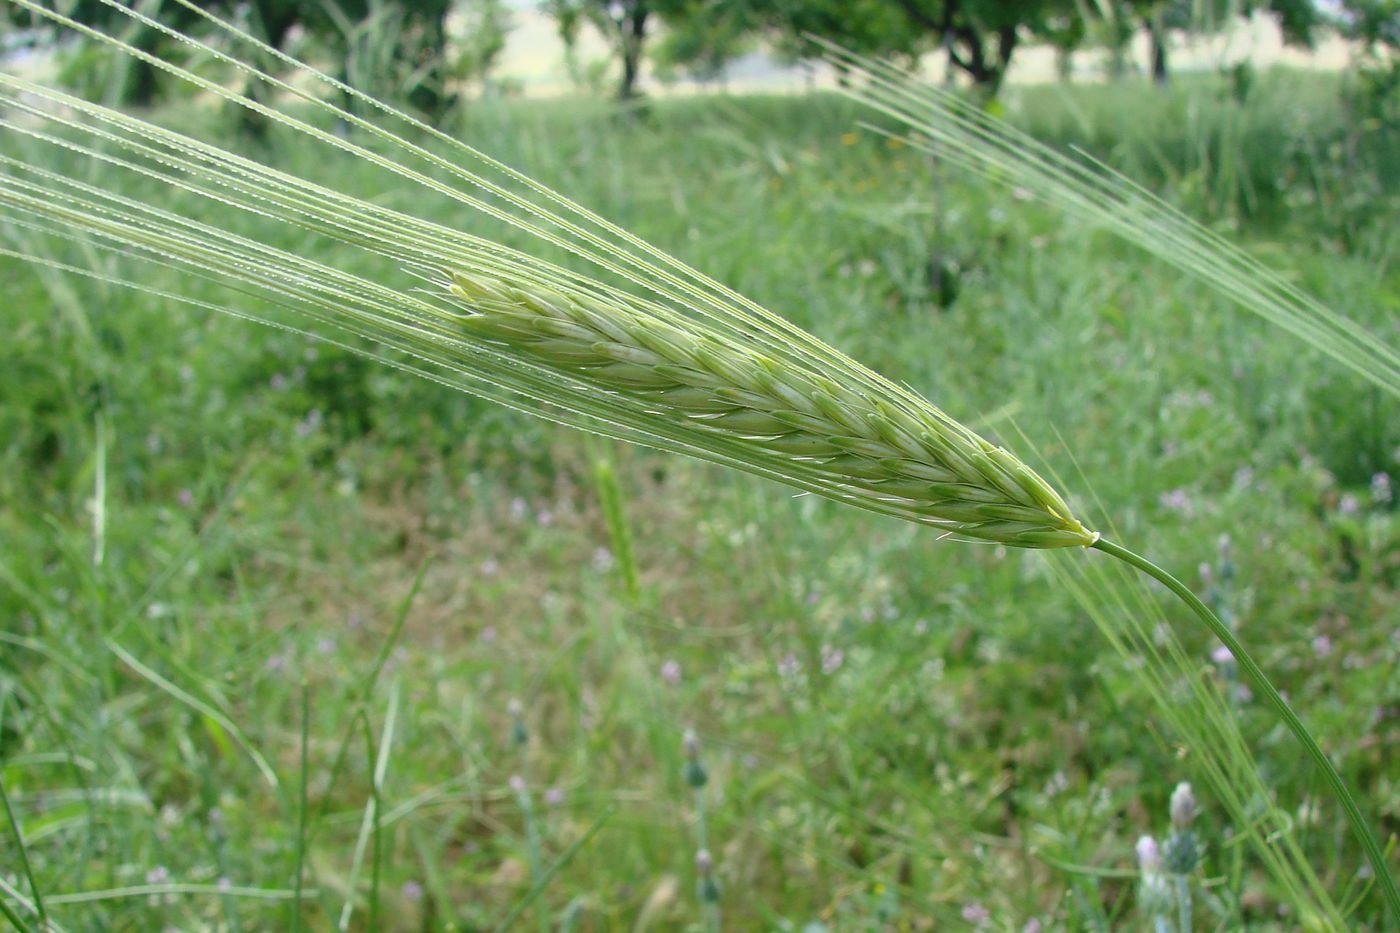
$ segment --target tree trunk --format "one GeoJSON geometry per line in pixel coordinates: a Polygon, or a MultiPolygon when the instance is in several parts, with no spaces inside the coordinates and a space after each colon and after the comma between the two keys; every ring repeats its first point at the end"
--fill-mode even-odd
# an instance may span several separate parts
{"type": "Polygon", "coordinates": [[[650,10],[645,0],[638,0],[621,24],[621,39],[623,72],[618,95],[620,101],[629,101],[637,96],[636,84],[639,77],[646,34],[646,24],[650,10]]]}
{"type": "Polygon", "coordinates": [[[1169,84],[1167,35],[1160,11],[1151,18],[1149,25],[1149,30],[1151,42],[1151,69],[1154,82],[1158,85],[1164,87],[1169,84]]]}
{"type": "Polygon", "coordinates": [[[1072,81],[1074,72],[1073,49],[1066,47],[1056,47],[1055,52],[1055,69],[1058,80],[1062,83],[1068,83],[1072,81]]]}
{"type": "Polygon", "coordinates": [[[1013,55],[1018,43],[1018,29],[1015,25],[1002,28],[998,34],[996,73],[995,82],[991,88],[992,97],[996,95],[1009,70],[1013,55]]]}
{"type": "Polygon", "coordinates": [[[972,79],[975,88],[984,94],[988,99],[996,97],[1005,78],[1018,41],[1018,34],[1015,26],[1007,26],[996,32],[997,42],[993,54],[989,55],[982,35],[973,27],[959,27],[950,31],[954,41],[947,44],[947,51],[951,64],[963,71],[972,79]],[[968,50],[966,56],[960,55],[956,49],[959,42],[968,50]]]}

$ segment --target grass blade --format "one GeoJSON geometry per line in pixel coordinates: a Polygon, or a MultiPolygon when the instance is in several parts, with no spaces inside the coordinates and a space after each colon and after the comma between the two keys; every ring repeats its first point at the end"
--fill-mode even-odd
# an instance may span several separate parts
{"type": "MultiPolygon", "coordinates": [[[[0,772],[0,803],[3,803],[7,823],[14,840],[23,872],[30,887],[34,911],[42,927],[47,925],[48,919],[43,897],[38,884],[34,876],[25,841],[6,791],[3,772],[0,772]]],[[[5,903],[0,899],[0,904],[5,903]]]]}
{"type": "Polygon", "coordinates": [[[301,685],[298,802],[298,819],[294,891],[295,895],[290,906],[289,929],[294,933],[301,929],[302,918],[304,872],[307,842],[308,786],[309,766],[308,760],[309,742],[310,691],[308,684],[304,678],[301,685]]]}
{"type": "Polygon", "coordinates": [[[269,786],[275,788],[280,785],[275,773],[265,758],[249,741],[240,729],[229,718],[209,704],[182,689],[143,663],[119,644],[110,639],[104,639],[108,649],[138,674],[149,682],[181,703],[201,713],[229,733],[249,756],[269,786]]]}
{"type": "Polygon", "coordinates": [[[605,810],[583,835],[578,839],[553,863],[547,868],[524,896],[512,908],[496,927],[496,933],[504,933],[511,928],[515,921],[538,899],[550,882],[601,829],[616,810],[615,805],[605,810]]]}

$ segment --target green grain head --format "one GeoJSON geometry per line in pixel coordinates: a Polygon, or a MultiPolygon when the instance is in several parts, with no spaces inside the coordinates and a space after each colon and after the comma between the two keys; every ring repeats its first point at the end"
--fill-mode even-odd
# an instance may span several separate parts
{"type": "Polygon", "coordinates": [[[1020,460],[961,425],[924,400],[904,392],[876,393],[878,387],[829,376],[830,363],[769,356],[721,331],[692,320],[668,320],[650,311],[556,290],[545,285],[456,271],[443,284],[462,313],[456,320],[464,334],[528,364],[563,374],[603,392],[645,402],[647,414],[695,433],[698,447],[719,439],[780,471],[813,478],[841,498],[857,497],[920,522],[941,526],[957,534],[1022,547],[1048,548],[1092,545],[1098,536],[1083,526],[1049,484],[1020,460]]]}

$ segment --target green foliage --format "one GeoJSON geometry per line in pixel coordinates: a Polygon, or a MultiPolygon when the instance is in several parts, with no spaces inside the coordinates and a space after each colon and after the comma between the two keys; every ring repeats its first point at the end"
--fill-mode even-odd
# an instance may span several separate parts
{"type": "MultiPolygon", "coordinates": [[[[436,117],[452,102],[444,83],[445,20],[451,0],[337,0],[325,3],[307,3],[300,0],[254,0],[245,4],[227,0],[199,0],[188,4],[170,0],[134,5],[135,10],[171,29],[198,37],[216,32],[201,12],[244,19],[273,47],[280,49],[298,29],[313,43],[322,45],[338,63],[341,74],[362,90],[411,105],[436,117]]],[[[106,84],[108,100],[138,106],[151,105],[161,87],[162,75],[154,65],[86,43],[68,53],[67,76],[77,90],[106,84]]],[[[36,0],[36,6],[59,12],[79,23],[121,36],[135,48],[160,58],[186,62],[188,46],[154,27],[129,18],[119,7],[97,0],[36,0]]],[[[498,51],[501,14],[494,0],[472,0],[480,7],[479,34],[465,53],[473,58],[471,77],[479,77],[490,64],[493,40],[498,51]]],[[[11,22],[37,27],[53,44],[63,31],[22,5],[6,4],[6,15],[11,22]]]]}
{"type": "Polygon", "coordinates": [[[447,71],[450,78],[457,82],[486,83],[504,51],[511,26],[509,13],[500,0],[477,0],[459,11],[466,18],[462,35],[451,51],[452,57],[447,71]]]}
{"type": "MultiPolygon", "coordinates": [[[[11,336],[0,380],[0,581],[0,769],[46,909],[67,927],[285,927],[288,909],[314,929],[347,917],[390,928],[489,927],[529,910],[544,925],[684,927],[697,913],[674,880],[694,878],[695,811],[676,737],[689,722],[705,737],[705,824],[716,865],[703,876],[735,928],[954,928],[961,922],[1067,929],[1128,927],[1146,918],[1134,896],[1133,839],[1160,826],[1171,785],[1211,767],[1213,750],[1182,745],[1135,652],[1107,651],[1040,562],[993,548],[959,549],[901,526],[636,449],[616,460],[644,573],[638,603],[617,598],[596,560],[611,534],[579,438],[324,347],[114,286],[3,260],[11,336]]],[[[1093,491],[1174,566],[1196,565],[1222,530],[1233,535],[1235,615],[1370,809],[1392,830],[1397,520],[1393,497],[1364,464],[1386,464],[1369,423],[1400,424],[1393,400],[1318,377],[1319,361],[1275,330],[1228,313],[1219,297],[1060,213],[932,167],[906,147],[852,131],[863,112],[820,97],[661,102],[650,127],[606,122],[577,102],[480,108],[462,130],[495,154],[566,190],[890,373],[1011,437],[1011,414],[1063,469],[1073,454],[1093,491]],[[961,294],[936,308],[927,271],[934,250],[964,259],[961,294]]],[[[1301,845],[1360,925],[1383,922],[1335,813],[1258,703],[1236,693],[1200,631],[1182,629],[1188,683],[1228,698],[1301,845]]],[[[1306,285],[1380,333],[1394,324],[1395,217],[1382,206],[1358,229],[1359,255],[1320,231],[1321,208],[1236,230],[1306,285]]],[[[1291,892],[1238,842],[1247,827],[1202,795],[1203,916],[1228,927],[1288,929],[1291,892]]],[[[275,168],[460,229],[484,229],[477,215],[334,152],[275,147],[275,168]]],[[[1157,97],[1139,86],[1111,92],[1080,127],[1111,153],[1150,162],[1157,97]]],[[[127,172],[103,172],[104,187],[249,235],[266,229],[243,213],[127,172]]],[[[89,248],[6,222],[5,241],[20,252],[90,266],[89,248]]],[[[1294,95],[1317,134],[1310,165],[1336,171],[1329,98],[1294,95]]],[[[1162,158],[1165,174],[1198,176],[1197,187],[1157,186],[1171,199],[1218,185],[1215,168],[1182,145],[1162,158]]],[[[146,264],[145,285],[227,303],[218,283],[146,264]]],[[[266,242],[332,263],[345,255],[283,224],[266,242]]],[[[1272,147],[1267,117],[1238,121],[1239,152],[1272,147]]],[[[507,246],[529,245],[523,230],[489,228],[507,246]]],[[[1143,613],[1143,650],[1166,638],[1143,613]]],[[[43,164],[72,173],[72,156],[56,149],[43,164]]],[[[0,150],[32,160],[12,132],[0,150]]]]}
{"type": "Polygon", "coordinates": [[[716,0],[682,0],[667,12],[665,21],[667,28],[653,53],[653,59],[658,75],[663,77],[681,70],[690,77],[705,81],[715,80],[721,75],[726,64],[749,49],[755,40],[756,19],[745,3],[720,2],[716,0]]]}
{"type": "MultiPolygon", "coordinates": [[[[444,81],[449,67],[445,45],[445,20],[450,0],[433,0],[398,3],[367,0],[362,3],[326,4],[327,27],[322,34],[342,56],[342,77],[349,85],[369,95],[393,101],[401,101],[436,120],[454,101],[444,81]]],[[[478,52],[490,53],[494,43],[498,55],[502,37],[488,35],[478,52]]],[[[491,63],[476,57],[469,62],[474,67],[491,63]]],[[[493,26],[497,20],[487,18],[486,22],[493,26]]]]}
{"type": "Polygon", "coordinates": [[[1400,51],[1400,3],[1395,0],[1342,0],[1336,15],[1337,20],[1346,35],[1365,44],[1369,51],[1383,48],[1393,55],[1400,51]]]}
{"type": "MultiPolygon", "coordinates": [[[[103,99],[144,108],[154,103],[161,88],[159,70],[149,63],[88,44],[68,51],[62,70],[75,87],[82,89],[104,88],[103,99]]],[[[84,25],[121,34],[135,49],[159,57],[171,56],[180,61],[187,61],[186,49],[154,27],[131,19],[119,9],[101,0],[35,0],[34,6],[59,12],[84,25]]],[[[217,0],[205,0],[193,10],[172,0],[157,0],[139,6],[140,12],[180,31],[198,30],[201,23],[198,7],[219,7],[217,0]]],[[[63,31],[31,9],[15,4],[6,4],[4,14],[12,23],[24,25],[36,31],[39,43],[52,44],[63,35],[63,31]]]]}
{"type": "MultiPolygon", "coordinates": [[[[631,928],[657,892],[653,929],[697,923],[691,800],[678,735],[692,723],[704,738],[709,828],[725,921],[735,927],[958,927],[972,905],[1014,929],[1037,917],[1045,930],[1136,927],[1134,839],[1162,828],[1172,785],[1201,775],[1149,704],[1135,663],[1110,649],[1037,561],[906,533],[900,525],[636,448],[615,455],[641,574],[641,606],[631,607],[593,561],[612,542],[581,437],[378,367],[338,370],[351,356],[286,334],[4,261],[12,332],[0,378],[0,594],[4,777],[48,911],[64,926],[284,928],[297,859],[301,681],[310,692],[305,930],[335,924],[372,779],[357,715],[382,734],[394,681],[402,685],[381,800],[380,917],[385,930],[495,925],[529,894],[529,833],[509,777],[526,773],[546,871],[617,807],[528,907],[580,928],[631,928]],[[274,792],[226,735],[119,660],[102,637],[232,718],[279,773],[274,792]],[[107,561],[91,565],[97,413],[107,421],[107,561]],[[147,878],[194,891],[68,902],[62,896],[145,885],[147,878]],[[308,415],[357,394],[367,428],[308,415]],[[425,555],[433,558],[396,641],[393,623],[425,555]],[[522,697],[529,746],[514,743],[508,698],[522,697]],[[336,751],[353,734],[347,764],[334,771],[336,751]],[[383,649],[383,679],[362,691],[383,649]]],[[[1319,360],[1160,265],[1053,212],[944,171],[864,133],[843,144],[863,112],[820,96],[658,101],[651,127],[603,121],[605,109],[537,102],[473,108],[464,128],[493,152],[612,214],[958,411],[1058,426],[1096,494],[1175,568],[1212,560],[1215,536],[1234,536],[1234,604],[1244,632],[1384,827],[1396,827],[1393,767],[1397,513],[1360,474],[1329,469],[1335,419],[1400,425],[1393,403],[1347,411],[1351,391],[1320,401],[1319,360]],[[935,248],[966,258],[962,295],[942,311],[931,304],[925,264],[935,248]],[[934,235],[927,193],[937,184],[945,226],[934,235]]],[[[1399,288],[1392,213],[1376,216],[1366,256],[1349,255],[1319,228],[1326,211],[1304,206],[1267,228],[1243,227],[1251,245],[1376,328],[1394,317],[1386,295],[1399,288]]],[[[1294,748],[1252,700],[1237,706],[1271,789],[1301,814],[1297,832],[1334,889],[1362,895],[1356,924],[1380,922],[1331,807],[1319,801],[1294,748]]],[[[1219,801],[1202,791],[1200,916],[1263,931],[1291,929],[1282,894],[1245,852],[1219,801]]],[[[1081,90],[1052,123],[1053,96],[1012,114],[1137,165],[1150,163],[1156,94],[1144,86],[1081,90]]],[[[276,167],[401,205],[415,199],[360,163],[281,147],[276,167]]],[[[1334,106],[1265,74],[1252,107],[1291,97],[1326,141],[1334,106]]],[[[1204,635],[1183,629],[1185,647],[1223,690],[1204,635]]],[[[1262,154],[1274,141],[1259,118],[1241,144],[1262,154]]],[[[1054,462],[1065,462],[1053,432],[1034,437],[1054,462]]],[[[461,223],[461,211],[425,205],[437,220],[461,223]]],[[[136,198],[160,189],[111,179],[136,198]]],[[[1341,155],[1311,146],[1319,170],[1341,155]]]]}
{"type": "Polygon", "coordinates": [[[650,27],[655,25],[655,15],[665,8],[679,5],[682,0],[551,0],[542,7],[555,17],[561,36],[571,57],[580,25],[585,22],[591,23],[608,43],[621,67],[617,93],[619,100],[628,101],[637,95],[637,84],[650,27]]]}
{"type": "Polygon", "coordinates": [[[1146,30],[1150,39],[1152,76],[1157,83],[1165,85],[1169,79],[1169,46],[1171,33],[1214,34],[1238,25],[1241,21],[1262,12],[1270,15],[1277,21],[1285,42],[1311,47],[1316,29],[1325,23],[1325,18],[1313,0],[1152,0],[1104,0],[1093,5],[1096,16],[1090,28],[1110,51],[1110,77],[1123,77],[1127,47],[1139,27],[1146,30]]]}
{"type": "Polygon", "coordinates": [[[838,0],[753,0],[756,8],[787,37],[787,45],[795,54],[811,54],[810,36],[833,42],[858,53],[912,57],[941,47],[952,65],[967,75],[979,89],[994,96],[1000,86],[1023,35],[1064,30],[1068,18],[1079,15],[1080,9],[1070,0],[1035,0],[1031,2],[1004,0],[838,0]]]}

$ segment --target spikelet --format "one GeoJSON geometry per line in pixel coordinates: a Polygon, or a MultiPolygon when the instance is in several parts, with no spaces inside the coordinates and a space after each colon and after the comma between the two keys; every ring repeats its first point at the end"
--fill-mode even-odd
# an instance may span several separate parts
{"type": "Polygon", "coordinates": [[[766,458],[780,458],[842,493],[894,505],[910,517],[967,536],[1021,547],[1048,548],[1092,545],[1099,537],[1076,520],[1060,496],[1028,466],[917,397],[891,394],[887,399],[820,374],[819,360],[807,367],[786,359],[779,361],[743,346],[736,339],[694,321],[672,322],[645,311],[575,294],[566,295],[534,282],[513,284],[502,279],[456,271],[443,284],[463,312],[456,320],[469,337],[486,341],[528,363],[572,376],[604,391],[645,401],[650,412],[700,433],[721,435],[766,458]]]}

